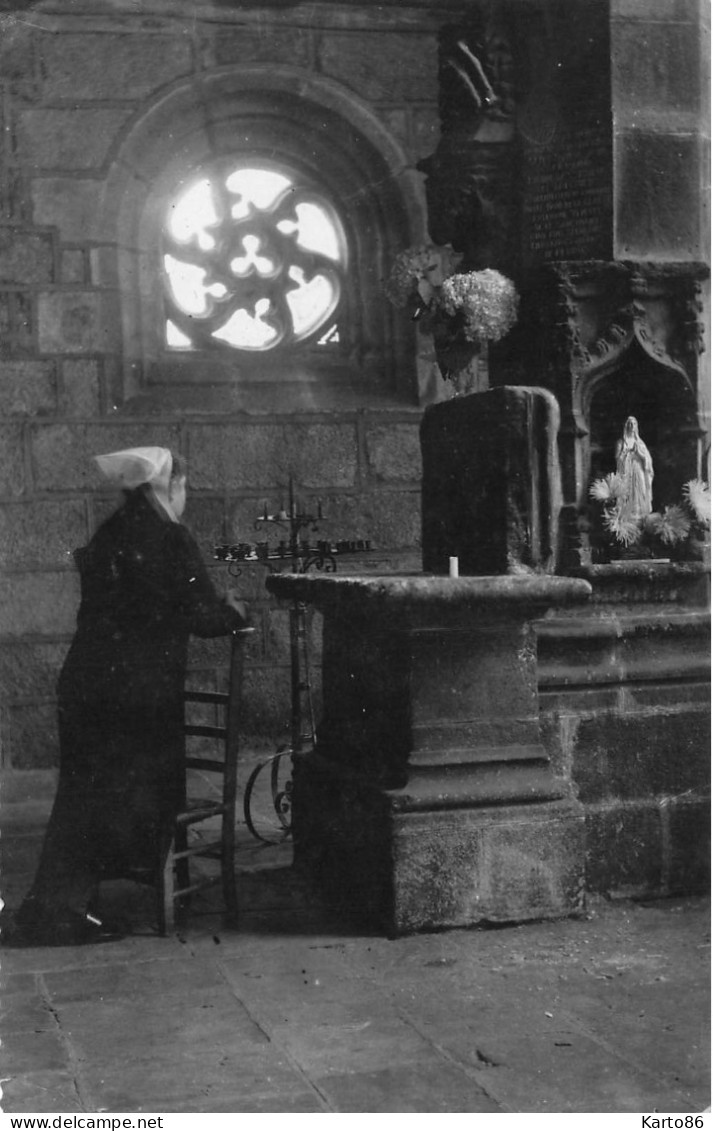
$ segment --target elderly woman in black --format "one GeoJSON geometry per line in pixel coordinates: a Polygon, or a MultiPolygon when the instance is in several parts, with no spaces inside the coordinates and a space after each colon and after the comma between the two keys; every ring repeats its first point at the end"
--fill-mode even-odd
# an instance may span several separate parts
{"type": "Polygon", "coordinates": [[[75,636],[59,678],[60,775],[58,789],[35,881],[17,915],[10,941],[18,945],[61,945],[100,941],[121,933],[100,920],[94,903],[100,879],[125,876],[155,863],[163,831],[169,827],[180,797],[183,744],[183,692],[189,634],[207,637],[227,634],[246,623],[246,606],[232,593],[222,600],[213,587],[195,541],[179,521],[186,502],[185,475],[178,460],[166,449],[148,446],[95,457],[104,476],[124,489],[124,502],[76,555],[81,581],[81,599],[75,636]]]}

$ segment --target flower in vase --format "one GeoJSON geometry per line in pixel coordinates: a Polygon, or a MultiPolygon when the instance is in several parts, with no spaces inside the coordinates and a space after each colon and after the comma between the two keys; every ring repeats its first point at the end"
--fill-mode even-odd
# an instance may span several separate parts
{"type": "Polygon", "coordinates": [[[445,278],[452,275],[461,259],[461,255],[449,247],[441,247],[434,245],[420,245],[401,252],[396,258],[386,283],[385,289],[387,297],[392,304],[398,308],[413,306],[415,318],[433,305],[437,298],[445,278]]]}
{"type": "Polygon", "coordinates": [[[439,308],[449,316],[462,315],[464,337],[469,341],[475,342],[499,340],[507,334],[517,322],[519,299],[515,286],[509,279],[492,269],[452,275],[444,280],[439,300],[439,308]]]}
{"type": "Polygon", "coordinates": [[[444,379],[452,381],[458,392],[469,392],[478,386],[477,359],[482,343],[501,339],[517,322],[519,299],[514,283],[493,269],[460,273],[456,271],[462,256],[449,247],[422,245],[404,251],[396,258],[385,287],[387,298],[398,308],[410,308],[413,320],[419,320],[421,332],[432,334],[439,368],[444,379]]]}
{"type": "Polygon", "coordinates": [[[666,545],[670,546],[684,540],[689,534],[691,522],[681,506],[675,505],[669,505],[661,512],[654,512],[644,518],[644,529],[658,538],[666,545]]]}
{"type": "Polygon", "coordinates": [[[397,256],[385,286],[387,299],[398,308],[413,307],[415,319],[427,312],[425,330],[430,331],[436,325],[451,321],[460,337],[471,342],[496,341],[503,337],[517,322],[519,297],[512,281],[493,269],[460,273],[456,270],[463,256],[451,248],[432,245],[421,245],[403,251],[397,256]]]}
{"type": "Polygon", "coordinates": [[[684,499],[693,513],[697,522],[706,527],[710,527],[711,517],[711,499],[709,486],[700,479],[692,479],[685,484],[683,488],[684,499]]]}
{"type": "Polygon", "coordinates": [[[640,533],[640,524],[637,519],[622,513],[617,509],[604,509],[603,521],[606,528],[616,539],[622,545],[627,547],[632,545],[638,540],[640,533]]]}
{"type": "Polygon", "coordinates": [[[589,489],[589,496],[595,502],[601,504],[600,521],[603,531],[627,551],[637,551],[641,558],[662,556],[676,547],[676,555],[696,555],[696,535],[710,527],[710,496],[708,486],[699,480],[691,480],[683,488],[683,498],[680,504],[667,505],[658,511],[634,518],[626,514],[621,504],[622,482],[615,473],[593,481],[589,489]]]}
{"type": "Polygon", "coordinates": [[[623,488],[623,484],[621,478],[615,473],[610,473],[605,476],[592,482],[589,490],[589,494],[592,499],[599,502],[613,502],[621,495],[623,488]]]}

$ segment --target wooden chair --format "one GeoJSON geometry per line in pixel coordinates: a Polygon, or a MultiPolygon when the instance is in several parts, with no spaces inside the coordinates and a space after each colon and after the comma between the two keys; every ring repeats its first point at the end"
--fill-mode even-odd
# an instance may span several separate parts
{"type": "Polygon", "coordinates": [[[186,906],[192,893],[222,882],[226,923],[235,925],[239,916],[234,864],[237,781],[244,642],[256,630],[245,628],[233,632],[231,639],[230,666],[227,692],[184,691],[184,704],[213,704],[222,718],[219,725],[193,723],[187,709],[185,729],[187,748],[185,763],[184,802],[177,816],[173,830],[169,831],[162,856],[157,884],[159,933],[164,936],[174,927],[176,906],[186,906]],[[189,776],[190,770],[217,777],[216,793],[209,797],[194,796],[189,776]],[[189,860],[196,857],[210,857],[221,862],[218,877],[192,877],[189,860]],[[216,757],[211,757],[191,752],[191,738],[210,738],[216,743],[216,757]],[[211,821],[220,827],[217,836],[210,827],[205,838],[196,834],[196,825],[211,821]]]}

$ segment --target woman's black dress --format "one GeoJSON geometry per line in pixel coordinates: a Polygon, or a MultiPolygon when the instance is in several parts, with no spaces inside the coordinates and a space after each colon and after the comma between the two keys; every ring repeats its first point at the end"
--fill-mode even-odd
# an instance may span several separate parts
{"type": "Polygon", "coordinates": [[[188,636],[193,634],[204,637],[224,635],[244,624],[243,619],[217,595],[193,538],[182,525],[172,522],[151,496],[140,490],[129,493],[126,502],[76,555],[81,577],[81,601],[76,634],[59,678],[60,773],[58,789],[35,881],[23,908],[34,919],[60,919],[66,910],[84,912],[98,882],[155,866],[162,833],[169,827],[180,802],[184,745],[183,700],[188,636]]]}

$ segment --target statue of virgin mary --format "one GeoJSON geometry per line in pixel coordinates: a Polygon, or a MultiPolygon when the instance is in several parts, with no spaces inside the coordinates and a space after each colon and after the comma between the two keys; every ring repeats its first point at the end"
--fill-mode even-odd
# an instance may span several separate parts
{"type": "Polygon", "coordinates": [[[647,446],[639,436],[638,423],[635,417],[629,416],[625,423],[622,438],[617,442],[616,453],[616,472],[621,482],[622,488],[618,499],[620,516],[636,520],[641,519],[652,512],[652,486],[654,475],[652,459],[647,446]]]}

